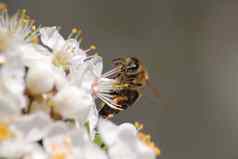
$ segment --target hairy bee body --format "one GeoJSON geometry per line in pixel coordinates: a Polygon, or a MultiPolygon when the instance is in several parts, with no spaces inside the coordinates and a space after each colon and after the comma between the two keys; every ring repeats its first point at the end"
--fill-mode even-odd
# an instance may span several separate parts
{"type": "Polygon", "coordinates": [[[113,63],[115,67],[121,67],[121,72],[117,75],[116,79],[123,83],[127,83],[129,86],[134,88],[141,87],[145,86],[148,79],[148,74],[144,66],[137,58],[133,57],[129,57],[125,58],[118,58],[113,60],[113,63]]]}
{"type": "MultiPolygon", "coordinates": [[[[115,90],[110,93],[112,95],[113,101],[116,105],[119,105],[121,109],[125,110],[126,109],[130,106],[137,102],[141,95],[139,89],[145,86],[148,79],[148,74],[144,66],[137,58],[133,57],[128,57],[124,58],[118,58],[113,60],[113,64],[115,68],[119,68],[120,71],[119,71],[110,78],[116,79],[122,86],[115,90]]],[[[122,110],[115,109],[109,106],[108,107],[106,103],[103,103],[103,107],[99,112],[100,115],[106,118],[112,117],[115,114],[119,113],[122,110]]]]}

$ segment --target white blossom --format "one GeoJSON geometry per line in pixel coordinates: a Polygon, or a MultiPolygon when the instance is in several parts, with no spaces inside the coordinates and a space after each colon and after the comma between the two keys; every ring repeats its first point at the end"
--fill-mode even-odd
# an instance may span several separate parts
{"type": "Polygon", "coordinates": [[[0,125],[1,129],[0,134],[1,138],[0,141],[0,156],[3,157],[17,158],[29,156],[35,156],[36,154],[40,154],[36,156],[42,156],[42,159],[43,159],[43,151],[37,143],[42,138],[47,135],[48,130],[50,130],[50,125],[53,124],[52,122],[47,115],[48,114],[40,113],[36,113],[38,114],[33,114],[28,116],[24,116],[13,118],[10,120],[5,119],[5,120],[0,121],[0,125]]]}
{"type": "Polygon", "coordinates": [[[30,68],[28,72],[26,77],[26,81],[27,87],[30,92],[30,93],[35,94],[40,94],[48,92],[53,89],[54,83],[54,78],[50,78],[54,73],[50,66],[49,66],[46,64],[42,63],[41,65],[37,64],[36,64],[30,68]]]}
{"type": "Polygon", "coordinates": [[[20,57],[17,53],[19,53],[15,50],[10,50],[13,51],[5,56],[5,61],[0,67],[0,102],[1,110],[0,114],[5,115],[3,114],[9,115],[18,114],[20,113],[22,108],[25,108],[27,103],[27,99],[24,95],[25,84],[24,80],[24,76],[25,70],[20,57]]]}
{"type": "Polygon", "coordinates": [[[122,89],[127,87],[116,77],[122,70],[121,66],[117,66],[103,74],[103,58],[97,54],[88,54],[96,48],[93,46],[86,50],[80,48],[80,30],[74,28],[68,38],[65,39],[59,32],[57,27],[45,27],[38,29],[27,15],[25,10],[21,10],[13,16],[9,16],[6,9],[0,11],[0,158],[29,159],[155,159],[155,150],[160,153],[159,149],[155,149],[153,144],[148,145],[147,139],[143,140],[143,136],[131,123],[125,123],[117,126],[110,121],[105,119],[100,119],[101,112],[99,112],[96,103],[97,99],[109,107],[115,110],[122,110],[121,106],[114,100],[115,96],[122,89]],[[38,35],[41,41],[38,43],[38,35]]]}
{"type": "Polygon", "coordinates": [[[16,46],[28,43],[31,43],[36,37],[37,39],[38,31],[34,25],[34,21],[30,19],[28,15],[26,15],[26,10],[19,10],[15,15],[11,16],[8,15],[7,9],[0,11],[0,51],[3,52],[7,51],[9,48],[16,47],[16,46]]]}
{"type": "Polygon", "coordinates": [[[54,64],[59,66],[65,69],[65,68],[69,69],[68,68],[72,61],[78,60],[76,61],[80,63],[86,58],[86,51],[82,50],[79,46],[79,42],[74,38],[69,38],[65,40],[59,33],[57,27],[45,27],[40,29],[42,43],[48,47],[52,50],[52,59],[54,64]]]}
{"type": "Polygon", "coordinates": [[[93,102],[92,96],[81,89],[77,88],[76,86],[72,86],[68,85],[69,86],[66,86],[62,89],[53,97],[52,101],[54,102],[56,110],[62,114],[65,118],[71,118],[78,119],[79,122],[80,120],[80,123],[84,123],[88,115],[93,102]]]}
{"type": "Polygon", "coordinates": [[[82,129],[76,129],[62,134],[58,133],[57,135],[49,137],[44,140],[44,146],[49,156],[62,156],[67,159],[107,159],[106,153],[99,148],[98,146],[91,142],[87,133],[86,130],[82,129]]]}
{"type": "Polygon", "coordinates": [[[99,123],[99,132],[107,146],[108,146],[108,152],[110,159],[155,159],[156,157],[154,151],[142,142],[141,142],[137,136],[137,130],[132,124],[128,123],[124,123],[118,126],[109,121],[101,119],[99,123]]]}

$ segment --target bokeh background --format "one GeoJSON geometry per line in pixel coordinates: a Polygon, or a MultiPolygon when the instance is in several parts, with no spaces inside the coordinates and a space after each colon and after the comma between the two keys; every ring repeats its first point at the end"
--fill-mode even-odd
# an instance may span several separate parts
{"type": "Polygon", "coordinates": [[[64,34],[69,33],[72,27],[79,26],[84,30],[84,45],[88,46],[92,43],[97,44],[98,52],[104,57],[105,65],[105,70],[110,69],[111,60],[116,57],[125,56],[135,56],[143,60],[149,72],[153,85],[160,88],[161,98],[156,97],[148,88],[143,89],[144,97],[135,106],[119,114],[114,120],[119,123],[123,121],[139,121],[145,123],[145,132],[151,132],[152,136],[161,147],[162,151],[161,159],[238,159],[238,153],[238,39],[238,1],[187,0],[91,0],[5,0],[12,13],[20,8],[26,8],[39,24],[61,26],[64,34]]]}

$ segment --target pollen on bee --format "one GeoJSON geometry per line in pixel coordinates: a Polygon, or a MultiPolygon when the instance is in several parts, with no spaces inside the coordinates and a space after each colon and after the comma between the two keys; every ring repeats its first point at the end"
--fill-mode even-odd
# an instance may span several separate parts
{"type": "Polygon", "coordinates": [[[129,85],[127,83],[121,84],[115,83],[114,85],[113,83],[113,88],[127,88],[129,85]]]}

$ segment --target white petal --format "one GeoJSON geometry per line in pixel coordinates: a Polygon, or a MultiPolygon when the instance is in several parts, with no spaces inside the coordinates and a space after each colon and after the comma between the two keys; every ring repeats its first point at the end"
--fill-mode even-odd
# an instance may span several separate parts
{"type": "Polygon", "coordinates": [[[92,90],[91,90],[93,82],[97,79],[100,78],[102,70],[102,58],[99,56],[96,55],[91,58],[87,60],[82,64],[80,65],[76,65],[76,66],[72,68],[71,72],[73,72],[70,75],[70,79],[72,83],[83,89],[89,93],[91,93],[92,90]]]}
{"type": "Polygon", "coordinates": [[[118,126],[115,125],[111,122],[107,120],[103,119],[101,119],[99,123],[99,132],[102,137],[104,141],[108,146],[108,151],[110,158],[115,159],[155,159],[155,155],[154,152],[143,143],[141,142],[137,136],[137,131],[133,124],[127,123],[125,123],[118,126]],[[123,152],[124,153],[119,153],[119,152],[123,152]]]}
{"type": "Polygon", "coordinates": [[[75,39],[69,39],[65,41],[64,49],[69,51],[72,52],[72,55],[76,55],[78,52],[79,48],[79,44],[77,40],[75,39]]]}
{"type": "Polygon", "coordinates": [[[42,112],[38,112],[40,113],[33,114],[28,116],[24,116],[20,118],[15,122],[12,125],[11,123],[11,128],[18,132],[19,136],[22,136],[26,142],[27,141],[30,142],[39,140],[44,136],[47,134],[48,129],[48,125],[52,122],[48,115],[42,112]]]}
{"type": "Polygon", "coordinates": [[[64,122],[59,121],[54,123],[53,123],[49,125],[49,127],[47,131],[47,138],[49,138],[59,135],[64,134],[68,132],[69,132],[70,129],[69,128],[64,122]]]}
{"type": "Polygon", "coordinates": [[[93,139],[96,133],[96,129],[95,131],[99,118],[98,110],[96,109],[96,105],[93,105],[91,108],[87,118],[87,120],[89,123],[89,127],[90,135],[91,139],[93,139]]]}
{"type": "Polygon", "coordinates": [[[53,100],[56,103],[57,109],[64,117],[69,118],[73,118],[77,119],[81,122],[84,123],[88,115],[90,108],[93,104],[93,100],[91,96],[91,95],[80,89],[74,86],[67,86],[57,93],[53,100]]]}
{"type": "Polygon", "coordinates": [[[64,39],[59,33],[56,27],[45,27],[40,29],[41,39],[42,43],[50,48],[54,50],[60,50],[65,45],[65,41],[64,39]]]}
{"type": "Polygon", "coordinates": [[[33,66],[38,63],[47,62],[45,63],[50,63],[51,59],[51,53],[45,48],[40,45],[34,44],[24,44],[19,46],[19,49],[24,65],[29,67],[33,66]]]}
{"type": "Polygon", "coordinates": [[[110,146],[111,145],[114,143],[117,138],[118,128],[115,124],[108,120],[104,119],[100,119],[99,122],[98,126],[99,130],[99,132],[105,143],[110,146]]]}
{"type": "Polygon", "coordinates": [[[54,78],[54,83],[55,81],[54,85],[56,86],[57,90],[61,90],[68,82],[68,80],[67,80],[65,72],[61,69],[60,69],[57,67],[52,67],[52,68],[54,72],[55,73],[51,76],[54,76],[51,78],[54,78]]]}
{"type": "Polygon", "coordinates": [[[52,145],[57,145],[57,149],[62,150],[60,151],[65,151],[67,155],[72,156],[74,157],[72,158],[83,159],[107,159],[107,157],[104,151],[103,151],[96,145],[92,143],[91,142],[87,133],[85,129],[81,128],[79,129],[75,129],[67,133],[66,133],[59,135],[53,136],[50,138],[46,138],[44,142],[44,146],[47,151],[47,152],[51,153],[55,150],[52,149],[52,145]],[[66,143],[65,141],[67,140],[68,142],[66,143]]]}
{"type": "Polygon", "coordinates": [[[51,66],[44,63],[33,66],[34,67],[29,68],[26,79],[27,87],[32,94],[40,94],[45,93],[49,91],[53,88],[54,84],[54,78],[51,77],[55,74],[54,73],[51,67],[51,66]]]}
{"type": "Polygon", "coordinates": [[[98,77],[100,77],[102,73],[103,69],[103,61],[102,57],[101,57],[97,55],[96,55],[94,56],[93,56],[89,62],[92,64],[93,70],[98,77]]]}
{"type": "MultiPolygon", "coordinates": [[[[21,62],[21,58],[17,56],[11,55],[10,56],[6,56],[6,64],[2,65],[0,69],[0,96],[1,94],[0,103],[0,107],[5,107],[5,108],[9,107],[9,112],[15,112],[19,111],[26,106],[27,102],[26,98],[24,95],[25,84],[24,81],[24,74],[25,70],[24,67],[21,62]]],[[[7,109],[3,109],[6,110],[7,112],[7,109]]]]}
{"type": "Polygon", "coordinates": [[[137,130],[133,124],[129,123],[125,123],[121,124],[118,128],[119,128],[118,131],[118,137],[122,139],[121,140],[125,141],[129,144],[134,144],[137,138],[136,136],[137,134],[137,130]]]}
{"type": "Polygon", "coordinates": [[[26,143],[22,140],[18,140],[14,141],[9,141],[1,143],[0,144],[0,155],[1,157],[10,158],[19,158],[27,154],[30,154],[36,150],[40,149],[39,148],[37,145],[26,143]]]}
{"type": "Polygon", "coordinates": [[[86,148],[82,153],[81,151],[80,159],[107,159],[106,153],[103,151],[97,146],[93,144],[92,144],[86,148]]]}

